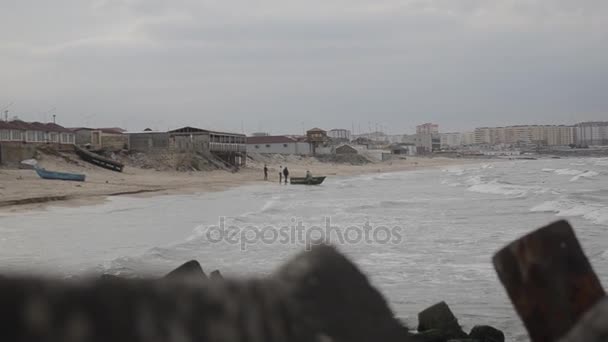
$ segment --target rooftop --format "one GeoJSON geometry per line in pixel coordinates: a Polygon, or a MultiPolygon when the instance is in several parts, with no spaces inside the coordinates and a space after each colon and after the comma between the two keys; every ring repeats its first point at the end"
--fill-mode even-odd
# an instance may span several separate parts
{"type": "Polygon", "coordinates": [[[27,131],[27,130],[32,131],[59,132],[72,133],[72,131],[68,129],[54,123],[27,122],[19,120],[15,120],[11,121],[0,121],[0,129],[7,129],[27,131]]]}
{"type": "Polygon", "coordinates": [[[298,140],[288,136],[281,135],[279,136],[259,136],[247,137],[247,144],[263,144],[284,143],[294,143],[298,141],[298,140]]]}

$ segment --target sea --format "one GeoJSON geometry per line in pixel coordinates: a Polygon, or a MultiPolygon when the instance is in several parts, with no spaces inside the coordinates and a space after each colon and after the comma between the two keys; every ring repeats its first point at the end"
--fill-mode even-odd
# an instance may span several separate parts
{"type": "Polygon", "coordinates": [[[218,269],[227,277],[261,277],[269,275],[283,263],[321,240],[329,241],[354,261],[386,297],[395,313],[412,327],[416,326],[418,312],[440,301],[448,303],[466,331],[477,324],[491,325],[503,330],[510,341],[528,341],[527,335],[494,271],[491,260],[495,252],[519,237],[559,219],[569,220],[602,283],[608,285],[608,158],[579,158],[499,161],[393,173],[380,173],[350,177],[329,177],[322,186],[293,186],[270,182],[240,187],[221,192],[146,198],[114,197],[100,205],[76,207],[53,206],[38,211],[0,214],[0,273],[38,273],[70,278],[93,274],[107,273],[125,276],[161,276],[185,261],[197,259],[207,272],[218,269]]]}

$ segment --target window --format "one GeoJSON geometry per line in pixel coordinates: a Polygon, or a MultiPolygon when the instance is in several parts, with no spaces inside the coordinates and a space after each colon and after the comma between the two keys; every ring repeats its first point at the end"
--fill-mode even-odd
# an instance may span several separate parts
{"type": "Polygon", "coordinates": [[[53,133],[55,132],[51,133],[50,134],[50,141],[54,143],[57,143],[58,141],[58,133],[53,133]]]}
{"type": "Polygon", "coordinates": [[[16,141],[22,141],[23,139],[23,132],[18,130],[11,130],[11,140],[16,141]]]}
{"type": "Polygon", "coordinates": [[[67,134],[63,133],[62,133],[60,137],[61,140],[59,141],[63,144],[66,144],[68,140],[67,138],[67,134]]]}
{"type": "Polygon", "coordinates": [[[286,148],[289,146],[287,144],[283,144],[283,147],[286,148]]]}
{"type": "Polygon", "coordinates": [[[261,147],[259,145],[255,145],[255,148],[258,149],[261,147]]]}
{"type": "Polygon", "coordinates": [[[47,134],[44,132],[40,132],[42,131],[38,132],[37,133],[37,141],[40,142],[46,142],[47,134]]]}
{"type": "Polygon", "coordinates": [[[9,130],[0,130],[0,140],[10,140],[10,137],[9,130]]]}
{"type": "Polygon", "coordinates": [[[36,132],[34,131],[27,131],[26,134],[26,141],[31,142],[35,142],[36,140],[36,132]]]}
{"type": "Polygon", "coordinates": [[[266,144],[266,148],[270,148],[271,146],[268,144],[266,144]]]}

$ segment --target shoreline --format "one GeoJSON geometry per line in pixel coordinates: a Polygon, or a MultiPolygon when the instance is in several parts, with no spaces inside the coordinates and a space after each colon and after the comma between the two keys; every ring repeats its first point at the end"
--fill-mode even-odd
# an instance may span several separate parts
{"type": "MultiPolygon", "coordinates": [[[[279,164],[268,164],[269,172],[269,181],[263,181],[263,163],[253,162],[235,174],[223,170],[192,172],[162,171],[148,170],[131,167],[120,173],[98,168],[90,165],[74,165],[50,158],[46,158],[40,162],[43,167],[71,172],[78,172],[87,174],[87,181],[82,183],[48,180],[42,180],[31,170],[13,169],[0,169],[0,213],[5,213],[41,210],[51,205],[73,207],[103,203],[110,197],[121,196],[144,197],[214,192],[223,191],[250,184],[269,183],[278,182],[279,164]]],[[[290,170],[291,175],[296,176],[304,175],[307,170],[311,170],[315,175],[338,176],[342,177],[368,174],[398,172],[486,162],[491,160],[479,159],[410,157],[406,160],[398,160],[357,165],[325,163],[310,159],[306,159],[284,163],[290,170]]]]}

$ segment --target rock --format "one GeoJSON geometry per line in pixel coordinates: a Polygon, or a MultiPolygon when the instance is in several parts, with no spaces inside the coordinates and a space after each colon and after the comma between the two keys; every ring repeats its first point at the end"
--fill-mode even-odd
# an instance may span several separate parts
{"type": "Polygon", "coordinates": [[[114,275],[108,274],[102,274],[99,278],[100,280],[107,281],[119,280],[123,278],[114,275]]]}
{"type": "MultiPolygon", "coordinates": [[[[350,261],[331,247],[321,246],[297,257],[272,276],[264,279],[212,281],[167,281],[155,279],[133,279],[82,281],[51,280],[40,278],[0,278],[0,319],[3,323],[0,329],[0,341],[140,342],[219,341],[230,342],[253,341],[276,342],[361,342],[374,341],[403,342],[416,341],[395,317],[382,296],[350,261]]],[[[204,273],[197,262],[189,262],[170,274],[171,278],[203,277],[204,273]]]]}
{"type": "Polygon", "coordinates": [[[180,266],[165,276],[166,279],[178,279],[199,280],[203,280],[208,279],[204,272],[200,264],[195,260],[191,260],[180,266]]]}
{"type": "Polygon", "coordinates": [[[258,280],[242,281],[202,282],[199,286],[188,282],[126,279],[116,281],[74,282],[27,278],[0,279],[0,315],[3,323],[0,329],[0,341],[77,342],[144,342],[219,341],[230,342],[253,341],[276,342],[292,341],[301,342],[315,341],[315,331],[301,328],[300,319],[294,315],[281,289],[271,282],[258,280]]]}
{"type": "Polygon", "coordinates": [[[214,270],[216,271],[211,272],[210,277],[210,279],[221,280],[223,280],[224,279],[222,275],[219,270],[214,270]]]}
{"type": "Polygon", "coordinates": [[[322,245],[313,247],[311,251],[303,253],[281,268],[273,277],[287,289],[287,296],[304,324],[310,329],[321,333],[335,342],[383,341],[393,341],[406,342],[411,340],[408,330],[394,315],[383,296],[370,283],[367,278],[354,264],[332,247],[322,245]]]}
{"type": "Polygon", "coordinates": [[[413,340],[413,341],[420,342],[446,342],[449,338],[450,337],[446,335],[446,333],[439,330],[429,330],[416,334],[412,334],[411,336],[413,340]]]}
{"type": "Polygon", "coordinates": [[[560,340],[560,342],[575,342],[579,341],[594,342],[606,341],[606,336],[608,336],[608,297],[603,299],[585,314],[581,320],[563,337],[560,340]]]}
{"type": "Polygon", "coordinates": [[[481,342],[505,342],[505,336],[503,332],[495,328],[488,326],[475,326],[469,334],[470,338],[475,339],[481,342]]]}
{"type": "Polygon", "coordinates": [[[448,339],[461,339],[469,337],[462,329],[453,313],[445,302],[441,302],[431,307],[430,307],[418,314],[419,325],[417,330],[420,332],[424,332],[428,330],[438,330],[444,333],[448,339]]]}

